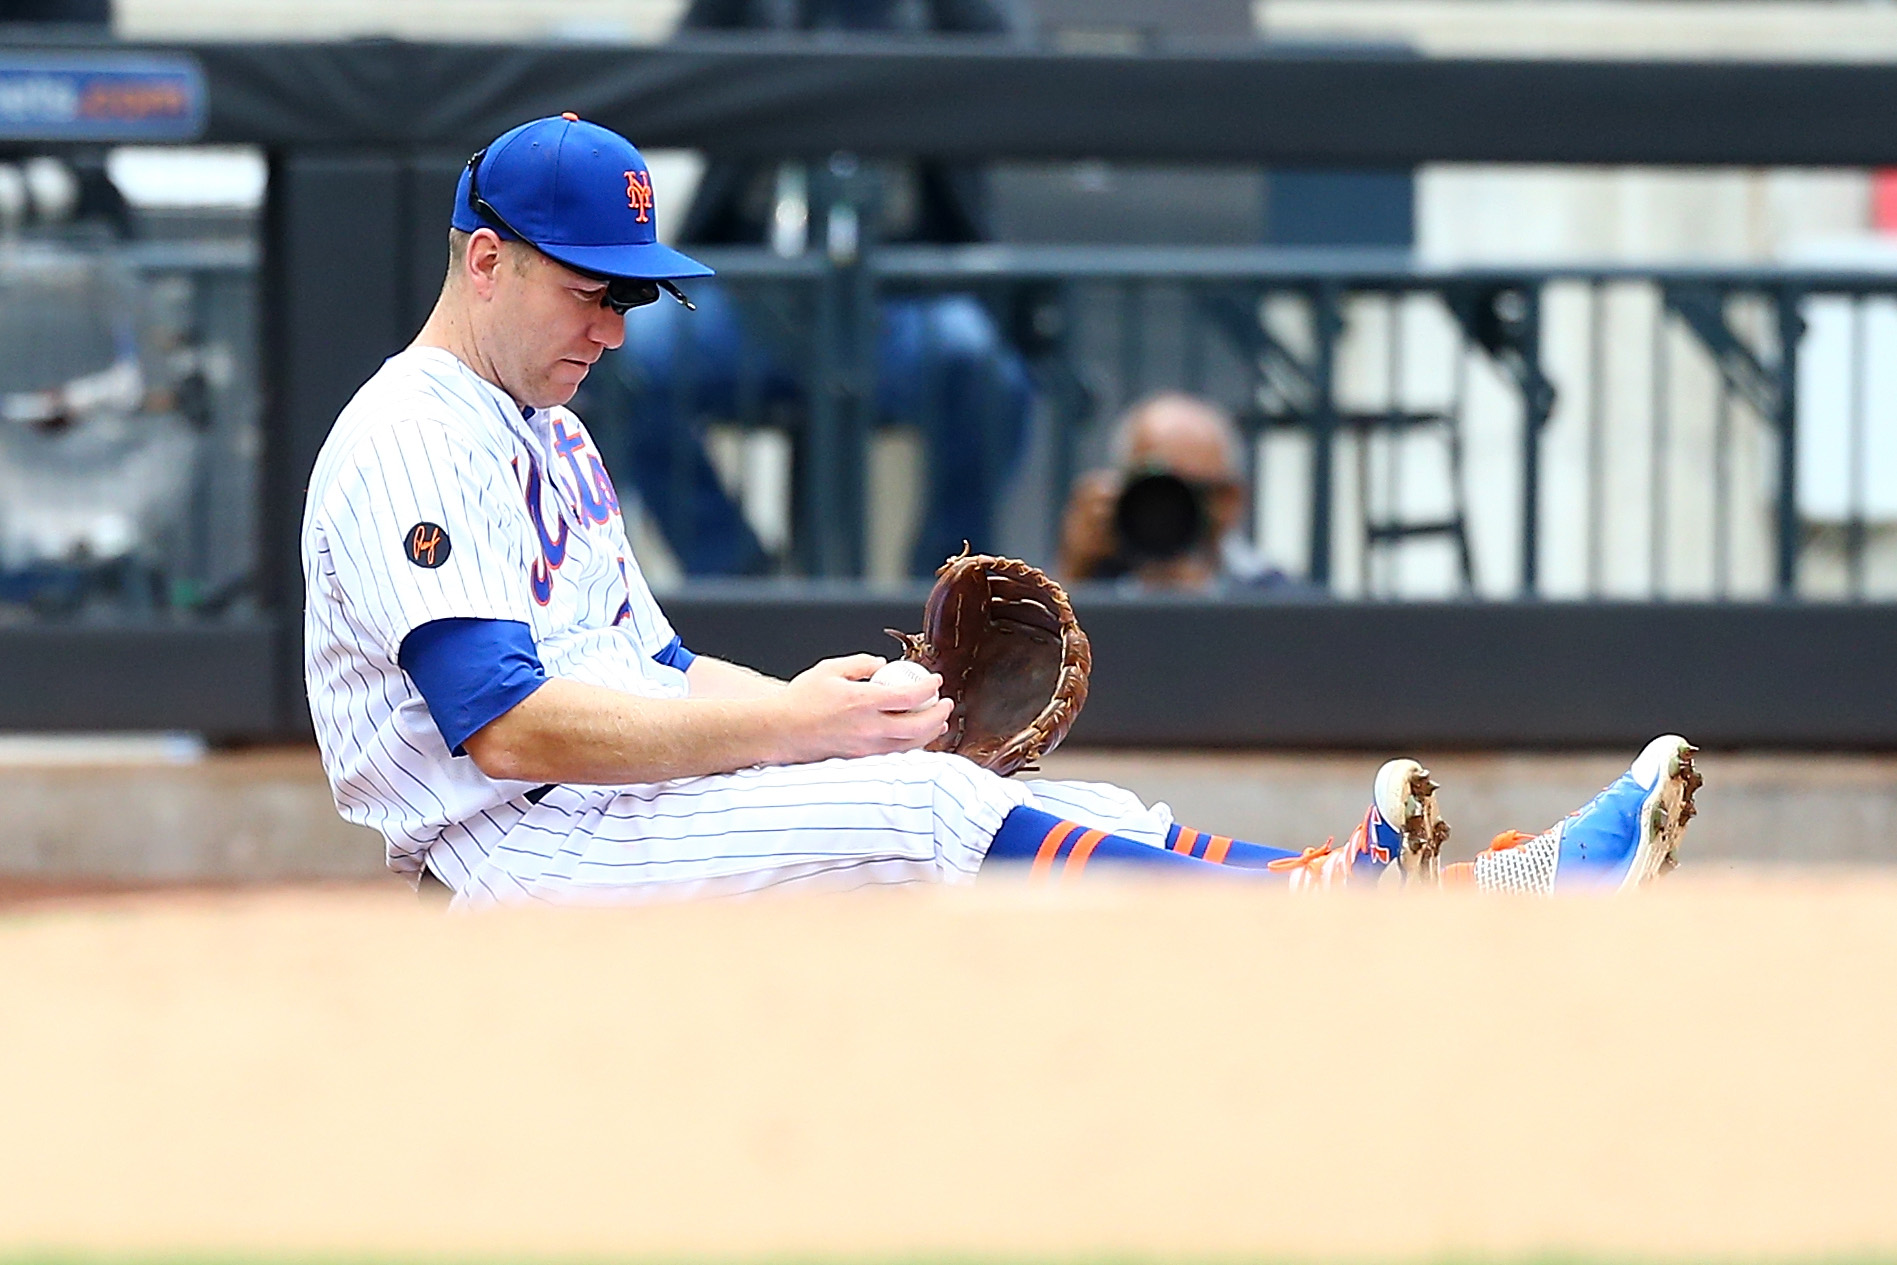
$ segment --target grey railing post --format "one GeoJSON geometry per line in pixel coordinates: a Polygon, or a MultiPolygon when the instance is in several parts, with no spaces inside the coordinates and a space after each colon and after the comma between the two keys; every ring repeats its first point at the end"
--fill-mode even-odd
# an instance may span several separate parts
{"type": "Polygon", "coordinates": [[[1796,594],[1800,526],[1797,499],[1797,377],[1798,349],[1805,328],[1799,309],[1799,293],[1787,285],[1774,291],[1779,349],[1776,367],[1777,391],[1776,414],[1779,444],[1779,478],[1777,516],[1776,592],[1783,598],[1796,594]]]}
{"type": "Polygon", "coordinates": [[[1328,588],[1331,581],[1334,501],[1333,491],[1337,416],[1335,393],[1336,342],[1343,331],[1340,298],[1336,285],[1325,283],[1313,287],[1309,293],[1313,342],[1312,369],[1311,435],[1312,439],[1310,553],[1307,576],[1311,584],[1328,588]]]}
{"type": "Polygon", "coordinates": [[[865,573],[865,475],[873,399],[876,306],[867,257],[875,219],[874,175],[864,170],[853,155],[837,154],[815,170],[812,183],[825,268],[817,288],[807,461],[809,468],[800,515],[809,542],[806,565],[812,575],[855,578],[865,573]]]}
{"type": "Polygon", "coordinates": [[[1046,522],[1054,554],[1058,556],[1061,546],[1066,504],[1074,484],[1077,461],[1076,447],[1082,426],[1092,406],[1091,397],[1074,368],[1074,332],[1080,318],[1074,284],[1058,282],[1030,300],[1032,310],[1025,333],[1032,349],[1029,361],[1037,365],[1037,377],[1049,403],[1049,416],[1054,431],[1049,471],[1046,522]]]}
{"type": "Polygon", "coordinates": [[[1540,438],[1552,412],[1555,395],[1540,370],[1541,286],[1525,280],[1516,292],[1522,309],[1513,324],[1514,351],[1522,359],[1518,376],[1522,389],[1523,406],[1521,584],[1522,596],[1534,596],[1538,587],[1540,438]]]}

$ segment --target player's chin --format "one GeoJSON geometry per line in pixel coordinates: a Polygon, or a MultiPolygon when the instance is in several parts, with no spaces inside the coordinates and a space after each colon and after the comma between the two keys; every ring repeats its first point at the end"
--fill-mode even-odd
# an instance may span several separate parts
{"type": "Polygon", "coordinates": [[[591,363],[565,357],[555,364],[547,380],[548,394],[554,397],[547,406],[563,405],[570,401],[591,369],[591,363]]]}

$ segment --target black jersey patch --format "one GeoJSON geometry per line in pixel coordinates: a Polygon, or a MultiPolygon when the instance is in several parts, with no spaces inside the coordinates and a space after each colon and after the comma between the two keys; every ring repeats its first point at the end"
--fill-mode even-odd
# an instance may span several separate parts
{"type": "Polygon", "coordinates": [[[426,569],[437,569],[447,561],[451,553],[451,543],[445,530],[440,525],[421,521],[404,534],[404,552],[411,563],[426,569]]]}

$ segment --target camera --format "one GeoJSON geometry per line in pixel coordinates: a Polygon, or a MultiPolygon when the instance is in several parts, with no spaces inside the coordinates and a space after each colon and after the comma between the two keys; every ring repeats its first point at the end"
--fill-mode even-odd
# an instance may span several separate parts
{"type": "Polygon", "coordinates": [[[1166,561],[1186,555],[1210,539],[1213,524],[1208,487],[1162,470],[1134,476],[1124,487],[1115,506],[1113,518],[1123,559],[1130,565],[1166,561]]]}

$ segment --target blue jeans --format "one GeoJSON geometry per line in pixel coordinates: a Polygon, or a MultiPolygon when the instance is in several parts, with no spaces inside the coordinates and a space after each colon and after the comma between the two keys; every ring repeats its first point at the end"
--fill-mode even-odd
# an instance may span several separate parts
{"type": "MultiPolygon", "coordinates": [[[[786,407],[800,415],[807,387],[797,371],[799,330],[769,327],[769,315],[740,304],[714,282],[691,286],[696,313],[666,301],[627,314],[625,345],[604,368],[625,394],[622,464],[689,575],[753,574],[769,565],[765,552],[720,483],[695,434],[698,417],[739,419],[786,407]]],[[[875,404],[878,422],[916,424],[925,446],[925,503],[911,561],[914,574],[929,575],[967,540],[979,550],[990,546],[995,504],[1020,455],[1032,403],[1027,368],[980,303],[967,294],[888,298],[879,303],[875,404]]]]}

